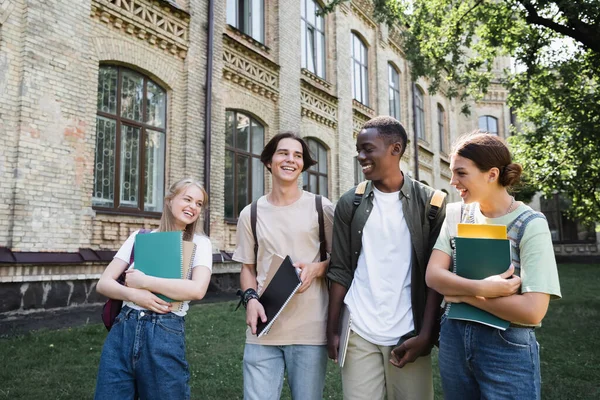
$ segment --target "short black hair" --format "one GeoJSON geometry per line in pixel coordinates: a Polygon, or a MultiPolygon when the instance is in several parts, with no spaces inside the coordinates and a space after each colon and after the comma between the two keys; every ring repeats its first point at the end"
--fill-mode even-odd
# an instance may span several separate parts
{"type": "Polygon", "coordinates": [[[271,168],[267,166],[272,160],[272,158],[276,151],[279,141],[290,138],[296,140],[301,144],[303,151],[303,159],[304,165],[302,171],[302,173],[318,162],[311,156],[309,148],[306,142],[297,134],[290,131],[278,133],[272,138],[271,138],[261,153],[260,160],[271,173],[271,168]]]}
{"type": "Polygon", "coordinates": [[[362,129],[376,129],[383,139],[386,144],[390,145],[399,141],[403,147],[401,157],[403,154],[407,145],[408,137],[405,129],[399,121],[390,116],[381,115],[373,118],[367,122],[365,124],[362,129]]]}

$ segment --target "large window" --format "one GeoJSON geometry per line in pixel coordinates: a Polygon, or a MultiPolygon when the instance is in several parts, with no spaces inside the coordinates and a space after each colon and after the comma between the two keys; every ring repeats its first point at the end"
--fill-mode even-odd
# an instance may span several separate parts
{"type": "Polygon", "coordinates": [[[497,118],[493,117],[494,116],[484,115],[486,116],[481,116],[478,121],[479,129],[480,130],[491,134],[498,135],[498,127],[497,118]]]}
{"type": "Polygon", "coordinates": [[[325,147],[314,139],[307,139],[307,140],[312,156],[319,162],[303,172],[303,189],[310,192],[328,197],[328,172],[327,151],[325,147]]]}
{"type": "Polygon", "coordinates": [[[301,27],[302,63],[302,67],[307,69],[321,78],[325,78],[325,60],[326,62],[325,49],[324,18],[322,14],[322,9],[318,3],[314,0],[302,0],[301,5],[301,27]]]}
{"type": "Polygon", "coordinates": [[[390,63],[388,63],[388,80],[389,102],[389,108],[390,116],[394,117],[395,119],[400,120],[400,83],[399,73],[395,67],[390,63]]]}
{"type": "Polygon", "coordinates": [[[352,33],[351,39],[352,53],[352,66],[351,70],[352,76],[352,94],[354,99],[365,105],[369,106],[368,97],[368,68],[367,47],[363,42],[356,34],[352,33]]]}
{"type": "Polygon", "coordinates": [[[92,202],[95,208],[102,210],[125,212],[161,212],[163,208],[167,95],[164,89],[143,75],[125,68],[113,66],[99,66],[96,127],[96,148],[94,170],[94,189],[92,202]]]}
{"type": "Polygon", "coordinates": [[[260,155],[264,146],[264,127],[250,116],[238,111],[226,111],[225,190],[225,219],[236,220],[244,207],[264,194],[264,167],[260,160],[260,155]]]}
{"type": "Polygon", "coordinates": [[[264,43],[264,29],[265,25],[264,16],[264,0],[227,0],[227,23],[253,38],[259,42],[264,43]]]}
{"type": "Polygon", "coordinates": [[[425,140],[425,111],[424,94],[422,90],[419,86],[415,86],[414,96],[415,106],[415,130],[417,134],[417,138],[425,140]]]}
{"type": "Polygon", "coordinates": [[[558,194],[548,198],[541,198],[541,210],[547,219],[553,241],[567,243],[587,242],[596,243],[596,233],[593,225],[584,225],[568,217],[566,212],[570,205],[568,200],[558,194]]]}
{"type": "Polygon", "coordinates": [[[439,139],[440,151],[446,153],[446,139],[445,116],[445,111],[443,107],[438,102],[437,109],[437,122],[439,139]]]}

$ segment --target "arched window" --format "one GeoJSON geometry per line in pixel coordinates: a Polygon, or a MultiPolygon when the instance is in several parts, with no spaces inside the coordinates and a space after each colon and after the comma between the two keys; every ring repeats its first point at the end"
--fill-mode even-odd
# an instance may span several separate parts
{"type": "Polygon", "coordinates": [[[395,119],[400,120],[400,78],[398,70],[390,63],[388,63],[388,80],[389,102],[389,110],[390,116],[394,117],[395,119]]]}
{"type": "Polygon", "coordinates": [[[439,140],[440,147],[440,151],[445,153],[447,152],[446,145],[446,138],[445,115],[445,111],[441,104],[437,103],[437,121],[439,140]]]}
{"type": "Polygon", "coordinates": [[[415,117],[416,124],[415,128],[417,135],[419,139],[425,140],[425,113],[424,92],[419,86],[415,86],[415,90],[414,94],[415,98],[415,110],[416,114],[415,117]]]}
{"type": "Polygon", "coordinates": [[[325,78],[325,63],[326,59],[325,50],[325,24],[321,6],[314,0],[302,0],[301,5],[301,29],[302,63],[302,67],[322,78],[325,78]]]}
{"type": "Polygon", "coordinates": [[[100,66],[98,80],[96,129],[96,148],[94,170],[94,189],[92,203],[97,210],[117,211],[129,213],[152,212],[161,213],[163,208],[166,130],[166,112],[167,98],[166,91],[146,76],[126,68],[114,66],[100,66]]]}
{"type": "Polygon", "coordinates": [[[264,33],[265,29],[264,12],[264,0],[227,0],[227,23],[232,26],[261,43],[264,43],[264,33]]]}
{"type": "Polygon", "coordinates": [[[353,99],[354,99],[367,106],[369,105],[368,96],[368,67],[367,48],[363,41],[354,33],[352,33],[351,41],[352,51],[352,67],[351,71],[353,84],[352,89],[353,99]]]}
{"type": "Polygon", "coordinates": [[[491,134],[498,135],[498,127],[497,118],[494,117],[489,115],[484,115],[486,116],[481,116],[478,121],[479,123],[479,128],[480,130],[491,134]]]}
{"type": "Polygon", "coordinates": [[[307,141],[311,154],[318,162],[303,173],[303,189],[310,192],[328,197],[328,170],[327,149],[320,143],[313,139],[308,138],[307,141]]]}
{"type": "Polygon", "coordinates": [[[228,110],[226,114],[225,181],[225,207],[224,214],[226,219],[235,220],[244,207],[264,194],[264,167],[260,160],[260,155],[264,146],[264,128],[257,120],[242,112],[238,111],[228,110]]]}

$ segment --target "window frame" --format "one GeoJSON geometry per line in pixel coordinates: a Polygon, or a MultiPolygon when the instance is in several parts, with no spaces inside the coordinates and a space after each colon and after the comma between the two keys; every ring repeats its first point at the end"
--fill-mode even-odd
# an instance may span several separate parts
{"type": "Polygon", "coordinates": [[[265,0],[227,0],[226,7],[226,22],[237,30],[264,45],[266,36],[266,25],[265,0]],[[256,37],[254,33],[253,17],[254,3],[256,1],[260,2],[260,9],[261,13],[260,17],[261,27],[261,32],[260,37],[256,37]],[[234,16],[230,16],[229,13],[230,7],[234,8],[234,16]],[[235,24],[230,23],[235,21],[235,24]]]}
{"type": "Polygon", "coordinates": [[[391,116],[399,121],[401,120],[401,113],[400,90],[400,71],[390,62],[388,62],[388,91],[389,115],[391,116]],[[394,108],[397,108],[397,115],[394,115],[395,113],[392,108],[392,91],[395,95],[394,108]],[[397,87],[392,86],[394,83],[392,78],[395,76],[397,79],[397,87]]]}
{"type": "Polygon", "coordinates": [[[228,152],[233,153],[233,162],[232,166],[233,170],[233,216],[228,216],[225,208],[227,204],[227,191],[224,191],[224,206],[223,213],[225,221],[231,223],[237,223],[241,211],[243,207],[239,208],[238,197],[238,185],[235,179],[238,175],[238,171],[237,156],[249,157],[248,161],[249,169],[247,174],[248,178],[247,189],[247,205],[252,203],[253,199],[253,187],[254,189],[252,160],[257,159],[262,167],[262,196],[265,192],[265,168],[260,160],[260,156],[265,144],[265,138],[266,132],[265,125],[251,114],[243,110],[233,109],[227,109],[225,116],[227,121],[227,113],[233,113],[233,123],[231,127],[232,131],[233,144],[231,146],[227,144],[227,132],[225,132],[225,156],[228,157],[228,152]],[[249,119],[249,132],[248,139],[250,151],[243,150],[236,147],[237,116],[239,113],[249,119]],[[263,134],[263,142],[261,148],[255,153],[252,152],[253,134],[253,123],[261,127],[263,134]]]}
{"type": "Polygon", "coordinates": [[[481,131],[498,136],[499,136],[499,126],[498,121],[500,120],[496,117],[492,115],[483,115],[478,118],[478,127],[481,131]],[[496,127],[496,131],[493,131],[489,130],[489,125],[490,127],[489,121],[494,119],[496,127]],[[481,129],[481,123],[482,119],[485,119],[485,123],[486,129],[481,129]]]}
{"type": "Polygon", "coordinates": [[[315,143],[317,147],[317,151],[316,154],[312,154],[314,160],[319,162],[302,173],[303,181],[303,190],[316,194],[320,194],[328,198],[329,196],[329,151],[323,143],[314,138],[304,138],[310,150],[311,143],[315,143]],[[327,163],[326,168],[326,172],[319,172],[319,165],[322,161],[320,157],[320,149],[324,150],[325,156],[325,160],[327,163]],[[317,189],[313,191],[310,184],[310,176],[312,175],[316,176],[317,189]],[[326,193],[323,194],[320,187],[321,177],[324,177],[327,183],[326,193]]]}
{"type": "Polygon", "coordinates": [[[440,151],[445,154],[447,153],[446,146],[446,113],[444,107],[439,103],[437,103],[437,122],[439,139],[440,151]]]}
{"type": "MultiPolygon", "coordinates": [[[[160,217],[164,209],[164,203],[160,211],[144,211],[144,205],[146,184],[144,175],[146,171],[146,146],[147,130],[162,132],[165,138],[163,158],[163,164],[166,164],[168,149],[168,92],[164,87],[145,74],[129,67],[109,64],[100,64],[98,71],[103,68],[116,68],[117,70],[116,114],[101,111],[96,104],[96,118],[101,117],[115,121],[115,161],[113,183],[114,202],[113,207],[108,207],[94,204],[95,193],[92,193],[92,209],[104,214],[133,215],[139,216],[160,217]],[[163,91],[165,96],[164,127],[162,128],[143,122],[132,120],[121,116],[122,88],[123,71],[131,72],[142,77],[143,81],[142,111],[142,121],[146,119],[148,95],[148,81],[163,91]],[[122,186],[121,179],[121,125],[129,126],[140,129],[138,156],[139,160],[138,181],[138,196],[137,207],[121,207],[121,190],[122,186]]],[[[166,186],[166,168],[162,170],[163,192],[160,197],[164,197],[166,186]]],[[[94,188],[95,190],[96,167],[96,159],[94,159],[94,188]]],[[[96,141],[94,151],[98,150],[96,141]]],[[[98,84],[100,78],[98,75],[98,84]]]]}
{"type": "Polygon", "coordinates": [[[416,125],[415,128],[417,139],[424,141],[426,141],[425,116],[425,94],[423,90],[420,86],[416,85],[415,86],[414,100],[415,102],[415,121],[416,125]]]}
{"type": "Polygon", "coordinates": [[[326,79],[327,73],[327,60],[326,56],[327,52],[326,27],[326,20],[324,15],[316,15],[320,9],[321,13],[323,9],[320,3],[316,0],[301,0],[301,8],[305,8],[301,12],[301,36],[302,58],[301,63],[303,68],[322,79],[326,79]],[[310,50],[308,34],[312,27],[313,39],[312,57],[315,71],[314,71],[309,67],[308,56],[310,50]],[[308,4],[310,2],[314,4],[315,16],[315,24],[313,25],[309,20],[308,13],[309,9],[308,4]],[[317,40],[322,39],[321,65],[318,65],[318,49],[317,40]],[[318,27],[317,19],[321,19],[322,28],[320,30],[318,27]],[[319,66],[322,70],[322,74],[318,72],[319,66]]]}
{"type": "Polygon", "coordinates": [[[369,70],[368,66],[369,60],[368,47],[365,41],[355,32],[351,32],[351,67],[352,89],[352,98],[365,106],[369,107],[369,70]],[[359,82],[360,80],[360,100],[357,96],[356,79],[354,70],[357,65],[360,73],[359,82]],[[360,53],[356,59],[355,48],[355,43],[357,40],[360,45],[361,55],[360,53]],[[364,64],[361,59],[364,54],[364,64]]]}
{"type": "Polygon", "coordinates": [[[552,226],[556,225],[558,233],[558,239],[552,238],[552,244],[594,244],[597,240],[597,235],[592,227],[590,227],[594,233],[594,237],[589,239],[579,239],[565,238],[565,222],[572,224],[574,224],[577,232],[580,225],[579,221],[570,219],[561,205],[561,200],[564,200],[559,193],[554,193],[550,199],[543,197],[540,200],[540,210],[546,217],[551,234],[552,236],[552,226]]]}

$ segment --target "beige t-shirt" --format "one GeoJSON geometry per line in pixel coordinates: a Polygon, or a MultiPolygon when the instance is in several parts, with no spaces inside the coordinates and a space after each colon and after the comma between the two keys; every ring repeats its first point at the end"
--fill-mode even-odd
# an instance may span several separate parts
{"type": "MultiPolygon", "coordinates": [[[[309,263],[320,261],[318,215],[315,204],[315,194],[304,192],[296,202],[286,206],[274,206],[268,202],[266,196],[262,196],[257,202],[257,218],[256,231],[259,244],[258,250],[257,275],[258,291],[261,291],[267,276],[273,254],[278,254],[284,257],[289,255],[292,262],[309,263]]],[[[248,330],[246,343],[269,345],[288,345],[295,344],[318,345],[326,344],[326,326],[328,302],[328,291],[324,277],[313,281],[311,285],[304,293],[295,294],[266,335],[259,339],[248,330]]],[[[233,255],[233,260],[246,264],[255,264],[254,243],[251,226],[250,205],[244,208],[239,217],[237,228],[237,247],[233,255]]],[[[331,251],[331,243],[334,207],[328,199],[322,198],[327,253],[331,251]]]]}

